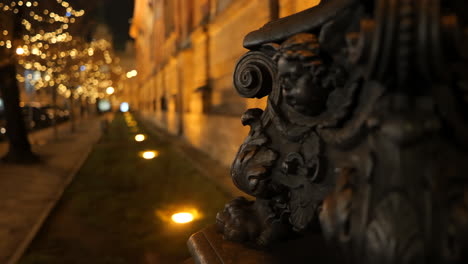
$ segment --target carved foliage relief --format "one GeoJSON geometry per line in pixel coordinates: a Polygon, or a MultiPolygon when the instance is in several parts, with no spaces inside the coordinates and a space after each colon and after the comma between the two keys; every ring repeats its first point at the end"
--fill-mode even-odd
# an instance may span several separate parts
{"type": "Polygon", "coordinates": [[[343,251],[360,263],[458,263],[467,259],[468,245],[468,72],[468,41],[467,5],[464,1],[407,0],[354,1],[329,0],[315,8],[334,11],[333,19],[318,16],[309,29],[281,40],[256,46],[239,60],[234,76],[235,87],[241,96],[251,98],[269,97],[266,109],[250,109],[242,116],[242,124],[252,127],[232,165],[231,176],[237,187],[257,199],[253,201],[237,199],[227,205],[217,218],[218,227],[226,239],[266,246],[287,239],[292,234],[305,234],[318,225],[328,242],[342,245],[343,251]]]}

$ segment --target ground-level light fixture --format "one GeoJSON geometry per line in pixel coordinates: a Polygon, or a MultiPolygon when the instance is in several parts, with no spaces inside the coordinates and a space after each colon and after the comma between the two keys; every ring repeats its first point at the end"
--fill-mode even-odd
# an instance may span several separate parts
{"type": "Polygon", "coordinates": [[[135,141],[139,142],[143,142],[146,138],[145,135],[141,134],[139,134],[135,136],[135,141]]]}
{"type": "Polygon", "coordinates": [[[158,152],[156,151],[143,151],[141,155],[143,159],[149,160],[153,159],[158,156],[158,152]]]}
{"type": "Polygon", "coordinates": [[[180,224],[183,224],[191,222],[194,220],[194,216],[192,213],[186,212],[181,212],[173,214],[171,218],[173,222],[180,224]]]}
{"type": "Polygon", "coordinates": [[[137,122],[136,122],[132,120],[133,121],[127,121],[127,125],[130,127],[136,127],[137,126],[137,122]]]}
{"type": "Polygon", "coordinates": [[[112,87],[108,87],[106,90],[106,92],[108,95],[112,95],[115,91],[116,90],[112,87]]]}

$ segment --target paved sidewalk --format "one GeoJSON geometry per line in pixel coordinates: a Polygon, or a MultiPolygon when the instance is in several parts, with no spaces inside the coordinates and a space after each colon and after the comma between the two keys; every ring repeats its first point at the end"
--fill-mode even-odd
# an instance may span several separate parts
{"type": "MultiPolygon", "coordinates": [[[[58,127],[58,140],[54,140],[52,128],[33,133],[30,137],[33,149],[43,160],[40,164],[27,166],[4,164],[0,162],[0,264],[15,264],[24,252],[66,188],[87,157],[93,146],[100,138],[100,119],[94,118],[77,122],[75,134],[70,132],[70,123],[63,124],[58,127]]],[[[6,155],[7,144],[3,141],[0,145],[0,156],[6,155]]]]}

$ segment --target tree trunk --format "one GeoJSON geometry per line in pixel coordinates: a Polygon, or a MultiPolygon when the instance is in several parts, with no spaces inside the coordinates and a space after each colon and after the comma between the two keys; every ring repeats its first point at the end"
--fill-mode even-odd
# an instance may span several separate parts
{"type": "Polygon", "coordinates": [[[14,163],[31,163],[39,161],[38,156],[33,153],[28,138],[24,120],[20,106],[20,96],[18,84],[16,78],[16,69],[14,64],[8,64],[0,68],[0,79],[1,77],[0,89],[4,102],[7,134],[9,141],[9,150],[6,156],[1,159],[4,161],[14,163]]]}
{"type": "Polygon", "coordinates": [[[69,98],[70,112],[70,119],[71,129],[71,133],[75,133],[76,129],[76,124],[74,106],[74,91],[72,88],[71,93],[71,94],[69,98]]]}
{"type": "Polygon", "coordinates": [[[52,105],[53,117],[52,122],[54,138],[57,142],[58,138],[58,129],[57,125],[58,117],[57,118],[58,113],[57,108],[58,108],[57,101],[57,89],[54,85],[52,88],[52,105]]]}

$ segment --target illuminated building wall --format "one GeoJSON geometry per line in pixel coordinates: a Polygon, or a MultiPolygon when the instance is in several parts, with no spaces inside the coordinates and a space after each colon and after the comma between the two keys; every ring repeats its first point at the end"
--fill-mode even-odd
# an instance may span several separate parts
{"type": "Polygon", "coordinates": [[[224,164],[229,165],[248,131],[240,122],[240,116],[246,109],[254,107],[264,107],[265,100],[246,100],[237,95],[232,85],[232,74],[236,62],[246,51],[242,46],[243,37],[249,32],[260,27],[275,17],[283,17],[300,11],[318,4],[319,0],[164,0],[136,0],[134,18],[130,33],[135,40],[138,76],[136,85],[130,88],[136,99],[133,103],[145,118],[174,134],[181,135],[194,146],[201,149],[224,164]]]}
{"type": "Polygon", "coordinates": [[[134,42],[129,40],[125,46],[125,50],[121,51],[117,51],[117,55],[122,59],[120,63],[123,70],[126,74],[126,78],[122,82],[121,98],[118,98],[123,101],[127,102],[132,106],[137,105],[138,99],[137,94],[131,89],[136,86],[136,80],[135,76],[130,73],[135,69],[135,49],[134,42]]]}

